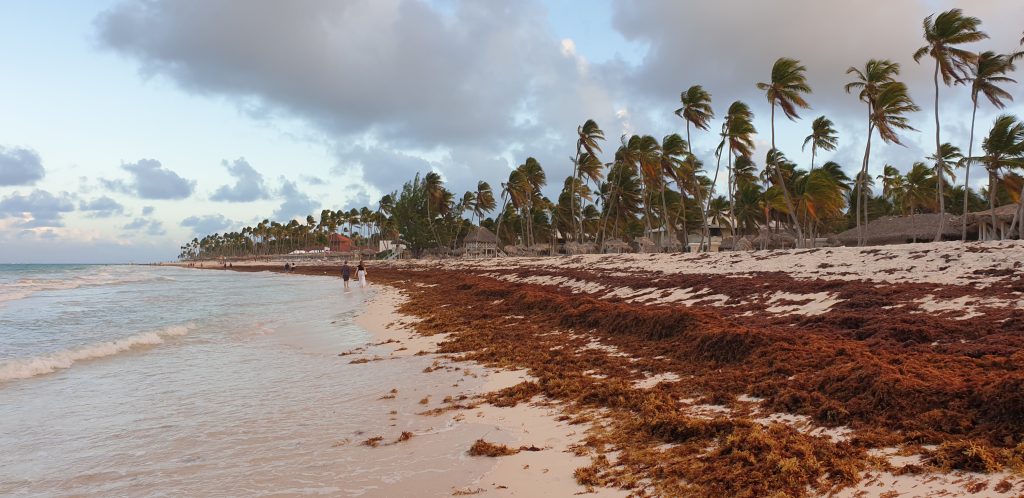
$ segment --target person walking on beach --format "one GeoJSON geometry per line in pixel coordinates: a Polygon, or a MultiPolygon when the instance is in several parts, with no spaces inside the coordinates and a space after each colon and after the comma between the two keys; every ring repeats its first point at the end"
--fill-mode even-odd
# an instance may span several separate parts
{"type": "Polygon", "coordinates": [[[349,280],[351,276],[351,268],[348,264],[347,259],[341,268],[341,272],[343,281],[343,287],[346,292],[349,291],[349,280]]]}
{"type": "Polygon", "coordinates": [[[364,265],[362,261],[360,261],[357,267],[357,276],[359,283],[360,288],[367,288],[366,275],[366,270],[364,265]]]}

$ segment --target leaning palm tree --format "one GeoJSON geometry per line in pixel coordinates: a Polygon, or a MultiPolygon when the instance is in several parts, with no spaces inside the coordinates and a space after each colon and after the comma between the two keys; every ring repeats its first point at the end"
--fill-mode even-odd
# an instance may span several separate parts
{"type": "Polygon", "coordinates": [[[786,58],[779,58],[772,67],[771,81],[767,83],[757,83],[757,88],[765,92],[768,100],[771,105],[772,148],[775,149],[774,117],[776,105],[780,107],[787,118],[792,120],[799,119],[797,112],[798,108],[808,109],[810,107],[802,95],[812,91],[806,80],[806,68],[798,60],[786,58]]]}
{"type": "MultiPolygon", "coordinates": [[[[940,74],[945,85],[949,86],[954,82],[967,78],[969,74],[969,66],[975,62],[978,57],[975,53],[956,47],[963,44],[975,42],[988,38],[987,34],[977,29],[982,24],[979,18],[964,16],[961,9],[955,8],[937,15],[928,15],[923,22],[924,35],[926,45],[918,49],[912,56],[917,63],[927,54],[936,61],[933,75],[935,94],[934,110],[935,116],[935,142],[936,150],[935,157],[941,158],[941,148],[939,106],[939,80],[940,74]]],[[[945,213],[942,167],[941,159],[935,165],[938,184],[939,208],[940,215],[945,213]]],[[[939,241],[945,228],[945,218],[940,216],[938,229],[934,240],[939,241]]]]}
{"type": "Polygon", "coordinates": [[[856,176],[857,180],[854,187],[855,203],[856,225],[862,239],[861,218],[863,211],[866,224],[867,218],[867,193],[868,166],[872,138],[876,126],[875,119],[875,111],[878,97],[884,87],[894,82],[900,71],[900,64],[887,60],[872,59],[865,63],[863,69],[852,67],[848,68],[847,73],[855,75],[856,79],[843,87],[848,94],[858,89],[858,98],[867,104],[867,136],[864,155],[860,172],[856,176]]]}
{"type": "MultiPolygon", "coordinates": [[[[666,236],[670,238],[674,235],[675,225],[670,220],[665,192],[666,185],[670,178],[680,191],[680,206],[685,210],[685,203],[682,198],[684,190],[677,174],[681,167],[683,159],[689,152],[689,145],[679,134],[672,134],[664,137],[661,144],[661,153],[659,154],[660,172],[663,180],[660,182],[663,224],[666,228],[666,236]]],[[[685,226],[685,214],[683,217],[685,226]]]]}
{"type": "MultiPolygon", "coordinates": [[[[576,196],[575,189],[576,179],[580,176],[581,166],[581,155],[586,152],[591,162],[595,161],[600,162],[597,158],[597,153],[602,151],[599,142],[605,140],[604,133],[595,121],[591,119],[578,127],[577,132],[576,156],[574,162],[573,180],[570,195],[572,199],[570,206],[576,205],[575,196],[576,196]]],[[[582,238],[582,222],[580,225],[580,238],[582,238]]],[[[571,219],[576,220],[576,214],[572,213],[571,219]]]]}
{"type": "MultiPolygon", "coordinates": [[[[807,145],[811,144],[811,155],[810,172],[813,173],[815,168],[816,153],[818,149],[829,151],[835,151],[838,145],[838,137],[833,122],[825,116],[821,116],[812,121],[811,133],[804,140],[802,149],[806,149],[807,145]]],[[[808,214],[805,209],[804,214],[808,214]]]]}
{"type": "MultiPolygon", "coordinates": [[[[939,150],[940,156],[931,155],[925,158],[937,164],[942,164],[941,173],[943,174],[937,176],[937,181],[945,182],[945,177],[949,177],[951,182],[955,182],[955,168],[962,165],[964,157],[958,147],[948,142],[942,144],[939,150]]],[[[937,190],[945,191],[945,186],[937,186],[937,190]]]]}
{"type": "Polygon", "coordinates": [[[477,219],[477,225],[481,223],[483,215],[492,211],[496,206],[496,202],[490,185],[484,181],[479,181],[475,193],[475,202],[473,208],[473,212],[477,219]]]}
{"type": "MultiPolygon", "coordinates": [[[[680,94],[681,107],[676,110],[675,114],[686,121],[686,141],[689,146],[689,155],[693,155],[690,124],[701,130],[708,131],[710,121],[714,116],[714,112],[711,106],[711,94],[698,85],[694,85],[680,94]]],[[[690,167],[689,171],[693,176],[689,179],[695,186],[699,184],[696,177],[697,168],[690,167]]],[[[700,207],[704,205],[698,187],[694,192],[696,204],[700,207]]],[[[702,233],[707,230],[706,209],[700,209],[704,227],[702,233]]],[[[698,162],[695,158],[687,162],[692,166],[698,162]]]]}
{"type": "Polygon", "coordinates": [[[749,107],[741,102],[736,102],[730,108],[723,126],[723,142],[720,148],[727,145],[728,196],[730,201],[730,209],[734,209],[734,192],[736,188],[736,174],[734,170],[734,157],[737,161],[741,158],[748,159],[753,154],[755,145],[754,140],[757,131],[753,123],[753,114],[749,107]]]}
{"type": "Polygon", "coordinates": [[[968,160],[981,162],[986,168],[989,176],[988,196],[989,200],[990,214],[992,218],[992,226],[995,227],[996,223],[994,210],[996,206],[997,180],[1001,170],[1024,167],[1024,124],[1013,115],[1002,115],[997,117],[989,134],[983,141],[982,148],[985,154],[979,157],[973,157],[968,160]]]}
{"type": "Polygon", "coordinates": [[[815,167],[815,163],[816,153],[818,149],[829,151],[834,151],[838,145],[838,141],[837,132],[832,121],[824,116],[820,116],[813,121],[811,134],[806,137],[803,143],[803,149],[806,149],[807,145],[811,144],[811,163],[810,170],[813,171],[815,167]]]}
{"type": "MultiPolygon", "coordinates": [[[[973,145],[976,113],[978,108],[978,95],[984,95],[992,105],[999,109],[1003,109],[1006,105],[1005,101],[1013,99],[1012,95],[997,85],[1007,83],[1016,83],[1014,79],[1004,76],[1015,69],[1012,60],[1016,54],[1012,55],[1001,55],[991,51],[981,52],[970,68],[970,74],[964,81],[971,84],[972,114],[968,152],[967,157],[973,157],[973,145]]],[[[968,204],[970,190],[969,183],[971,161],[966,161],[964,187],[964,213],[968,204]]],[[[966,241],[967,229],[967,224],[962,222],[962,241],[966,241]]]]}
{"type": "Polygon", "coordinates": [[[534,242],[534,223],[533,209],[535,204],[539,204],[541,197],[540,191],[546,184],[546,175],[540,163],[534,157],[528,157],[524,163],[519,166],[529,191],[526,197],[526,209],[527,231],[528,235],[527,245],[532,245],[534,242]]]}
{"type": "MultiPolygon", "coordinates": [[[[775,106],[780,107],[786,117],[792,120],[798,119],[797,108],[806,109],[810,107],[802,95],[812,91],[806,80],[806,68],[798,60],[787,58],[779,58],[773,66],[770,83],[757,83],[757,88],[765,92],[768,100],[771,105],[771,149],[776,151],[774,122],[775,106]]],[[[787,208],[797,234],[797,241],[803,241],[803,234],[797,219],[790,194],[782,178],[778,176],[776,180],[782,191],[787,208]]],[[[777,174],[781,171],[777,164],[773,169],[777,174]]],[[[767,159],[765,167],[769,166],[767,159]]]]}

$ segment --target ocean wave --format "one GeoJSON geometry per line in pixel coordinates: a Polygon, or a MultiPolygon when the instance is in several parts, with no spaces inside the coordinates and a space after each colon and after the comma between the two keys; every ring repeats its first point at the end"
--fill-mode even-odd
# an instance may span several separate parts
{"type": "Polygon", "coordinates": [[[101,358],[128,351],[138,347],[162,344],[165,338],[185,335],[196,326],[193,323],[188,324],[170,326],[154,331],[145,332],[119,339],[61,351],[36,357],[14,359],[0,362],[0,382],[18,379],[22,379],[52,373],[58,370],[69,368],[77,361],[101,358]]]}
{"type": "Polygon", "coordinates": [[[0,303],[23,299],[39,292],[70,290],[86,287],[96,287],[155,281],[174,281],[174,278],[150,273],[119,272],[102,271],[94,274],[78,275],[68,278],[23,278],[4,286],[0,293],[0,303]]]}

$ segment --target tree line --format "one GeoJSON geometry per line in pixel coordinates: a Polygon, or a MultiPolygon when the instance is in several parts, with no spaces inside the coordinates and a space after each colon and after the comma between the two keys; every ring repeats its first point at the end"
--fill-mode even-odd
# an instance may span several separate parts
{"type": "MultiPolygon", "coordinates": [[[[739,100],[729,104],[723,116],[714,155],[707,164],[691,149],[691,132],[708,133],[715,116],[711,94],[699,84],[682,91],[676,113],[685,128],[685,138],[677,132],[658,139],[650,135],[623,135],[611,154],[603,158],[607,145],[604,131],[591,119],[577,127],[571,174],[562,181],[560,193],[553,199],[542,194],[548,180],[541,163],[531,156],[513,169],[495,192],[485,180],[459,197],[447,188],[438,172],[417,175],[398,190],[383,196],[374,210],[367,207],[345,211],[322,210],[319,220],[307,215],[305,224],[293,219],[283,224],[267,220],[241,231],[196,238],[181,247],[181,259],[279,254],[326,244],[330,234],[340,231],[353,238],[357,246],[370,247],[378,240],[400,240],[415,255],[451,252],[476,224],[496,233],[500,245],[530,247],[557,241],[599,247],[611,240],[634,240],[662,233],[663,249],[679,248],[692,234],[703,243],[710,239],[712,227],[721,227],[736,235],[751,235],[767,228],[794,234],[797,245],[809,245],[819,235],[856,227],[863,245],[865,223],[880,216],[924,213],[955,214],[991,209],[1003,204],[1019,201],[1024,193],[1024,178],[1015,171],[1024,169],[1024,124],[1017,115],[998,115],[975,153],[976,110],[985,102],[1000,110],[1013,98],[1006,87],[1017,82],[1010,76],[1024,50],[971,52],[963,46],[988,38],[978,18],[967,16],[959,8],[923,19],[923,44],[912,56],[917,63],[933,63],[935,153],[913,164],[905,175],[888,163],[875,179],[868,174],[874,137],[884,144],[902,145],[905,133],[916,132],[908,115],[921,110],[900,78],[901,65],[888,59],[873,59],[845,71],[851,77],[844,90],[865,104],[866,132],[863,160],[852,179],[835,161],[818,162],[820,154],[837,149],[840,140],[833,122],[824,115],[813,120],[800,152],[809,161],[804,169],[775,145],[776,110],[794,122],[809,105],[811,91],[802,62],[784,57],[776,60],[766,81],[755,84],[769,102],[771,147],[759,166],[753,158],[756,130],[751,106],[739,100]],[[972,116],[966,150],[942,138],[939,108],[941,87],[963,85],[970,89],[972,116]],[[988,177],[987,186],[976,192],[969,187],[971,166],[981,166],[988,177]],[[725,177],[725,192],[717,192],[720,175],[725,177]],[[962,169],[963,185],[955,183],[962,169]]],[[[935,241],[945,232],[945,216],[941,216],[935,241]]],[[[968,236],[963,222],[962,240],[968,236]]],[[[1014,225],[1024,223],[1017,215],[1014,225]]]]}

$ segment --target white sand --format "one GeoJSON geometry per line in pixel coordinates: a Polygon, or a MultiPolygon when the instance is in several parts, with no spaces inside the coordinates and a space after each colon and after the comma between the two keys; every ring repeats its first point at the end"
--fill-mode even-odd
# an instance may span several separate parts
{"type": "MultiPolygon", "coordinates": [[[[574,455],[569,448],[582,442],[581,426],[573,426],[556,420],[559,414],[557,409],[534,403],[519,403],[516,407],[500,408],[485,404],[471,410],[456,414],[452,421],[478,426],[481,438],[493,441],[495,434],[503,434],[502,440],[512,439],[511,447],[534,446],[545,449],[541,451],[523,451],[514,455],[495,458],[495,466],[490,472],[454,491],[481,495],[533,497],[540,496],[571,496],[587,492],[586,488],[577,484],[573,473],[577,468],[590,465],[590,457],[574,455]]],[[[395,307],[404,299],[396,289],[376,285],[374,297],[368,303],[366,311],[355,321],[374,335],[374,343],[397,341],[386,344],[394,349],[391,354],[397,356],[413,354],[419,351],[433,352],[441,338],[437,336],[425,337],[416,334],[406,326],[413,322],[395,312],[395,307]]],[[[482,367],[470,368],[484,378],[480,394],[499,390],[531,379],[525,371],[496,371],[482,367]]],[[[625,496],[629,493],[618,490],[601,488],[586,496],[611,497],[625,496]]]]}

